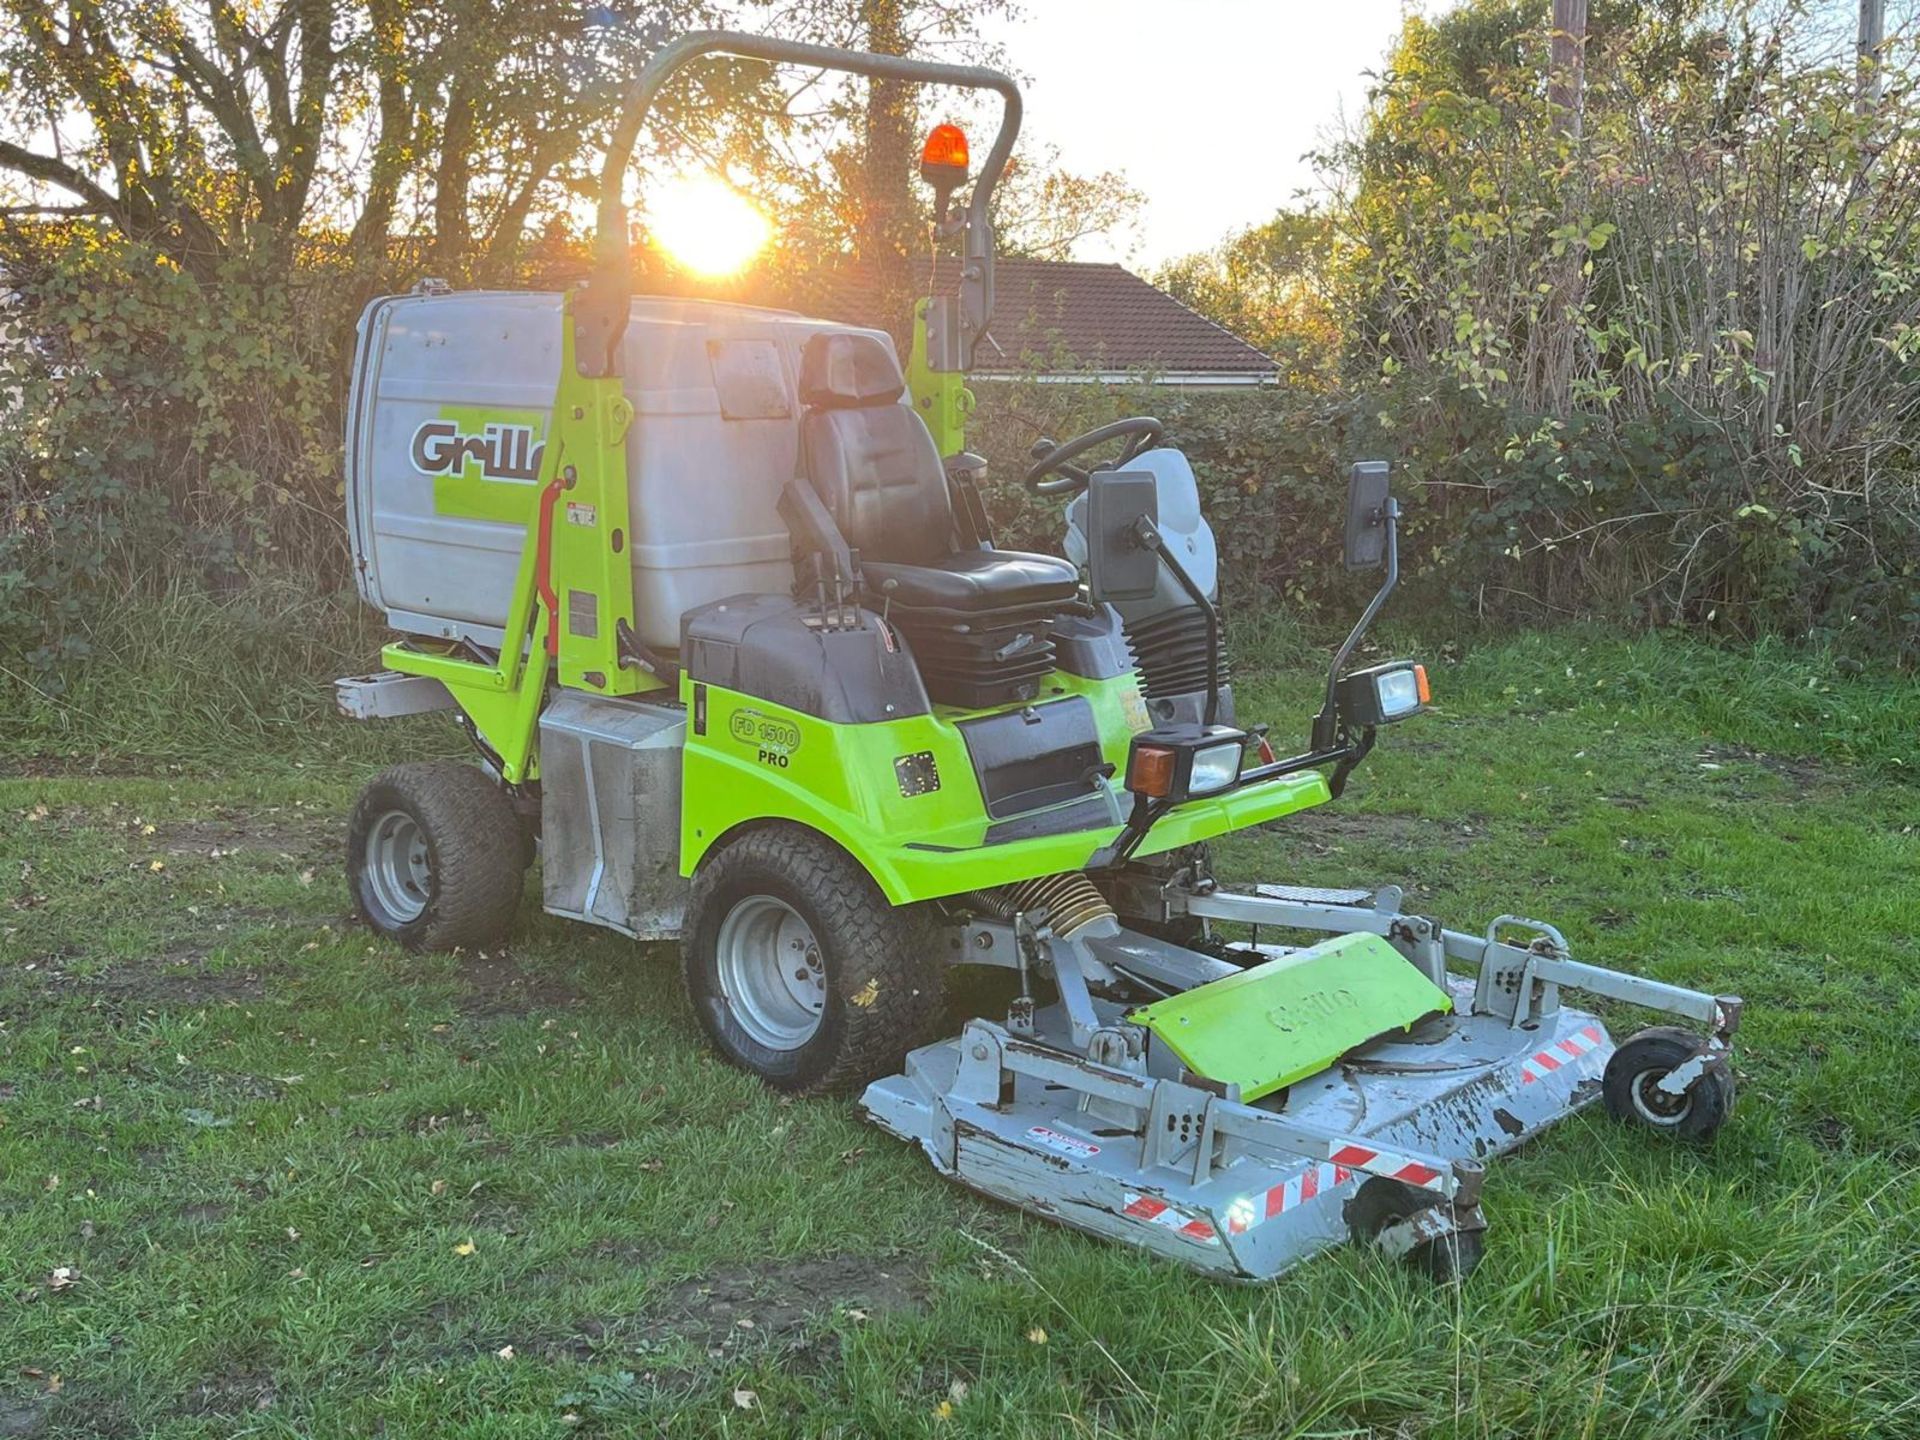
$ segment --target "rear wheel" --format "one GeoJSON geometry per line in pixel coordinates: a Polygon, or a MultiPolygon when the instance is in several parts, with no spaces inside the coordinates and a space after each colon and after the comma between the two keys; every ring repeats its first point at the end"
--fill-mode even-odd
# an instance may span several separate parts
{"type": "Polygon", "coordinates": [[[683,941],[683,972],[690,1001],[704,1030],[724,1057],[780,1089],[798,1094],[849,1090],[897,1070],[937,1012],[941,997],[941,965],[931,913],[920,906],[893,906],[853,858],[814,833],[782,824],[750,831],[708,857],[694,877],[683,941]]]}
{"type": "Polygon", "coordinates": [[[504,938],[517,907],[527,861],[522,828],[509,798],[490,777],[474,767],[445,761],[394,766],[374,779],[360,794],[348,824],[347,871],[354,904],[373,929],[414,950],[443,950],[492,944],[504,938]]]}

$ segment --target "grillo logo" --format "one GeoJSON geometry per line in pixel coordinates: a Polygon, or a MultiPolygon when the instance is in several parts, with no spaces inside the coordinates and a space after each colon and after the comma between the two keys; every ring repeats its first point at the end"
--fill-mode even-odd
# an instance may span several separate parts
{"type": "Polygon", "coordinates": [[[469,459],[478,460],[481,479],[531,483],[537,481],[546,445],[536,440],[532,425],[488,421],[479,435],[464,434],[456,421],[436,420],[422,423],[411,438],[411,460],[417,472],[431,476],[463,474],[469,459]]]}

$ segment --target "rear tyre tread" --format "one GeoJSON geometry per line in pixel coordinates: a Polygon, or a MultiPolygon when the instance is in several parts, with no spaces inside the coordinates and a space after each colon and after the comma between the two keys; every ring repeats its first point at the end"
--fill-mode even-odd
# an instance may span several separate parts
{"type": "Polygon", "coordinates": [[[509,797],[492,777],[473,766],[454,762],[408,762],[381,772],[362,792],[351,815],[348,837],[348,876],[356,910],[376,929],[414,952],[471,949],[497,943],[507,935],[520,901],[528,859],[523,827],[509,797]],[[411,813],[425,834],[431,855],[431,893],[420,916],[396,927],[385,923],[362,889],[361,859],[372,825],[392,809],[411,813]]]}

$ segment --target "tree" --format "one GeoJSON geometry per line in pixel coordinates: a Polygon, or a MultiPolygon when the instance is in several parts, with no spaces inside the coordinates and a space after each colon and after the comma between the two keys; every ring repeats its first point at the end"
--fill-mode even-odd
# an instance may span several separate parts
{"type": "Polygon", "coordinates": [[[1326,214],[1310,210],[1282,211],[1269,221],[1234,234],[1214,250],[1169,262],[1156,273],[1154,282],[1193,309],[1280,360],[1287,384],[1323,389],[1335,380],[1338,358],[1338,332],[1328,291],[1334,231],[1326,214]]]}
{"type": "Polygon", "coordinates": [[[1061,167],[1055,147],[1024,144],[1018,148],[995,195],[991,215],[1001,253],[1042,260],[1067,260],[1083,242],[1098,237],[1111,239],[1131,231],[1148,200],[1121,172],[1105,171],[1087,176],[1061,167]]]}

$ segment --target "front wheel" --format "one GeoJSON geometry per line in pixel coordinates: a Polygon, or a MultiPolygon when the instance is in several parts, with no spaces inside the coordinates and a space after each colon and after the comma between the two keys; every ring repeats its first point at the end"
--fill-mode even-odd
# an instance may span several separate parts
{"type": "Polygon", "coordinates": [[[897,1070],[936,1014],[941,998],[941,966],[931,914],[920,906],[893,906],[853,858],[822,838],[796,826],[778,825],[750,831],[706,858],[693,879],[683,943],[683,973],[690,1002],[704,1030],[725,1059],[783,1091],[806,1094],[848,1091],[897,1070]]]}
{"type": "Polygon", "coordinates": [[[1603,1101],[1611,1118],[1632,1121],[1703,1144],[1716,1134],[1732,1113],[1735,1093],[1734,1081],[1722,1062],[1704,1069],[1683,1092],[1673,1095],[1659,1086],[1666,1076],[1701,1052],[1701,1042],[1693,1033],[1677,1027],[1655,1026],[1638,1032],[1617,1048],[1603,1074],[1603,1101]]]}

